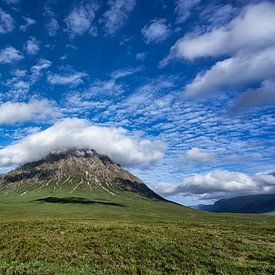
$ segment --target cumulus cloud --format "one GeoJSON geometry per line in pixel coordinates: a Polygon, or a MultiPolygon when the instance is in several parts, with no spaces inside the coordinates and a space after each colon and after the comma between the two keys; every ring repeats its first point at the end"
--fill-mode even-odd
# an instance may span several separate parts
{"type": "Polygon", "coordinates": [[[14,29],[14,21],[12,17],[7,13],[0,8],[0,34],[4,34],[10,32],[14,29]]]}
{"type": "Polygon", "coordinates": [[[269,79],[264,81],[263,82],[261,86],[261,87],[256,89],[252,89],[246,92],[239,97],[232,107],[229,114],[233,115],[237,114],[251,108],[275,103],[275,79],[269,79]]]}
{"type": "Polygon", "coordinates": [[[39,51],[40,50],[39,43],[34,37],[30,37],[30,39],[26,41],[25,46],[25,50],[26,50],[28,54],[32,55],[36,55],[39,51]]]}
{"type": "Polygon", "coordinates": [[[192,97],[217,91],[222,88],[230,88],[237,87],[257,81],[261,81],[275,76],[275,48],[271,47],[257,53],[252,56],[249,54],[241,54],[218,62],[205,72],[199,73],[192,82],[185,87],[185,95],[188,97],[192,97]]]}
{"type": "Polygon", "coordinates": [[[213,26],[209,32],[201,33],[186,34],[183,38],[179,39],[171,49],[168,57],[161,62],[161,66],[166,65],[169,60],[176,58],[180,58],[191,59],[203,57],[222,57],[223,59],[217,62],[205,71],[200,71],[191,82],[184,87],[184,97],[191,98],[202,96],[219,91],[237,90],[241,90],[246,87],[245,92],[234,104],[230,112],[235,114],[246,109],[267,104],[274,104],[275,51],[274,45],[275,43],[275,3],[265,2],[262,3],[250,4],[243,8],[239,14],[228,23],[222,26],[213,26]],[[247,90],[250,84],[254,89],[247,90]],[[230,56],[225,58],[226,54],[230,56]]]}
{"type": "Polygon", "coordinates": [[[176,3],[175,12],[177,16],[177,23],[182,23],[187,20],[187,19],[191,14],[191,10],[200,3],[201,0],[176,0],[176,3]]]}
{"type": "Polygon", "coordinates": [[[23,18],[25,22],[24,24],[19,27],[20,30],[24,32],[26,32],[29,27],[37,23],[36,20],[33,19],[28,17],[23,17],[23,18]]]}
{"type": "Polygon", "coordinates": [[[150,24],[143,27],[143,28],[141,31],[147,44],[152,43],[157,43],[166,39],[169,35],[171,31],[170,30],[166,23],[166,20],[164,19],[153,19],[150,24]]]}
{"type": "Polygon", "coordinates": [[[203,174],[195,174],[188,177],[184,179],[182,183],[178,185],[168,184],[164,184],[160,186],[158,191],[166,195],[175,195],[179,194],[190,195],[196,195],[203,199],[217,199],[251,194],[268,193],[275,193],[275,177],[274,173],[265,173],[257,174],[253,177],[241,172],[232,172],[224,170],[216,170],[203,174]]]}
{"type": "Polygon", "coordinates": [[[76,86],[84,82],[83,81],[82,79],[85,77],[87,77],[87,74],[82,72],[75,72],[75,73],[64,75],[49,73],[48,77],[47,79],[50,84],[55,85],[71,85],[76,86]]]}
{"type": "Polygon", "coordinates": [[[224,26],[214,27],[211,31],[201,34],[194,33],[186,34],[183,38],[179,39],[171,49],[168,58],[163,61],[163,65],[170,60],[176,58],[176,59],[181,58],[192,59],[201,57],[216,56],[235,53],[241,51],[252,51],[267,46],[274,45],[275,39],[275,16],[274,18],[275,10],[275,5],[269,2],[259,3],[260,4],[249,5],[243,9],[241,13],[224,26]]]}
{"type": "Polygon", "coordinates": [[[27,103],[23,102],[5,102],[0,105],[0,124],[12,124],[19,123],[27,121],[45,120],[47,119],[60,117],[60,112],[56,106],[51,102],[46,99],[37,100],[35,99],[27,103]]]}
{"type": "Polygon", "coordinates": [[[7,146],[0,150],[0,166],[19,165],[29,162],[39,160],[45,157],[52,151],[65,151],[75,149],[85,149],[89,148],[94,149],[99,153],[107,155],[116,162],[126,166],[140,166],[144,167],[153,163],[159,160],[164,156],[165,146],[161,141],[153,141],[146,139],[138,139],[130,135],[125,129],[119,128],[110,128],[90,125],[87,120],[79,119],[73,119],[66,119],[57,123],[45,130],[32,134],[15,144],[7,146]]]}
{"type": "Polygon", "coordinates": [[[103,15],[102,23],[103,22],[104,23],[106,32],[111,35],[118,31],[124,24],[127,19],[130,12],[134,9],[136,2],[136,0],[108,0],[108,4],[109,8],[103,15]]]}
{"type": "Polygon", "coordinates": [[[24,58],[20,52],[14,48],[12,47],[6,47],[0,51],[0,64],[9,64],[18,61],[22,60],[24,58]]]}
{"type": "Polygon", "coordinates": [[[255,176],[255,180],[258,182],[260,182],[260,184],[268,186],[274,186],[275,188],[275,172],[273,171],[266,171],[268,172],[261,173],[257,173],[255,176]]]}
{"type": "Polygon", "coordinates": [[[89,32],[93,33],[94,31],[94,26],[92,25],[95,18],[95,13],[98,8],[98,6],[94,3],[90,1],[89,2],[85,1],[87,2],[81,2],[78,6],[74,7],[70,14],[64,19],[64,21],[66,25],[66,29],[67,31],[70,35],[72,37],[83,35],[84,33],[89,32]]]}
{"type": "Polygon", "coordinates": [[[184,158],[186,161],[197,162],[210,163],[215,162],[217,157],[216,156],[215,154],[211,152],[208,152],[202,151],[200,148],[194,147],[185,152],[184,158]]]}

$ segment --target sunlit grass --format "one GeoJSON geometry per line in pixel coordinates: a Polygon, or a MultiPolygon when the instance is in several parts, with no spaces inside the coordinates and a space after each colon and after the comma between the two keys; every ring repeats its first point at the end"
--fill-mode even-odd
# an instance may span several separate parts
{"type": "Polygon", "coordinates": [[[91,193],[81,192],[71,194],[64,190],[51,194],[44,190],[39,192],[37,190],[21,196],[9,193],[1,197],[0,210],[0,273],[15,274],[89,274],[93,273],[100,274],[130,273],[135,274],[155,274],[172,273],[181,274],[185,272],[200,274],[210,273],[227,274],[275,274],[275,220],[274,216],[253,215],[212,214],[189,209],[177,205],[145,198],[132,193],[119,193],[117,197],[104,192],[95,191],[91,193]],[[53,201],[45,202],[35,200],[50,197],[54,197],[53,201]],[[89,203],[80,203],[84,201],[89,203]]]}

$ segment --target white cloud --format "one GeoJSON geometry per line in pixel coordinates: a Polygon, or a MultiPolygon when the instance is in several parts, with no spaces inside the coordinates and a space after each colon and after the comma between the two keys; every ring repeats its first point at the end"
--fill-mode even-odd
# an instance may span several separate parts
{"type": "Polygon", "coordinates": [[[18,93],[26,91],[24,92],[27,92],[28,91],[30,87],[30,83],[29,83],[26,81],[22,80],[20,76],[14,76],[14,77],[10,79],[5,82],[5,85],[13,90],[16,90],[18,93]]]}
{"type": "Polygon", "coordinates": [[[66,27],[67,32],[69,33],[71,37],[79,36],[89,31],[93,34],[94,30],[94,26],[92,26],[92,24],[95,18],[95,13],[98,8],[98,7],[95,3],[91,2],[82,2],[82,3],[74,8],[68,16],[64,20],[66,27]]]}
{"type": "Polygon", "coordinates": [[[58,22],[55,18],[51,18],[49,22],[46,27],[47,27],[47,29],[49,36],[55,36],[60,27],[59,26],[58,22]]]}
{"type": "Polygon", "coordinates": [[[0,34],[4,34],[10,32],[14,29],[14,21],[12,17],[7,13],[0,8],[0,34]]]}
{"type": "Polygon", "coordinates": [[[274,186],[275,188],[275,172],[273,171],[269,171],[267,172],[261,173],[257,173],[255,176],[255,180],[261,184],[267,186],[274,186]]]}
{"type": "Polygon", "coordinates": [[[178,185],[172,184],[164,184],[159,186],[159,190],[157,190],[163,194],[170,195],[182,194],[189,195],[191,194],[199,196],[202,199],[219,199],[221,198],[238,196],[250,194],[269,193],[275,192],[275,178],[274,173],[264,173],[255,175],[255,177],[252,177],[244,173],[238,172],[232,172],[224,170],[216,170],[203,174],[195,174],[184,179],[182,183],[178,185]]]}
{"type": "Polygon", "coordinates": [[[49,73],[48,77],[47,79],[50,84],[57,85],[71,85],[76,86],[84,82],[83,81],[82,79],[85,77],[87,77],[87,74],[82,72],[76,72],[70,74],[64,75],[49,73]]]}
{"type": "Polygon", "coordinates": [[[137,56],[135,56],[138,61],[144,61],[146,57],[146,53],[144,52],[140,52],[135,55],[137,56]]]}
{"type": "Polygon", "coordinates": [[[130,135],[125,129],[119,128],[110,128],[90,125],[87,120],[77,119],[66,119],[57,123],[45,130],[38,132],[27,137],[15,144],[7,146],[0,150],[0,166],[18,165],[39,160],[45,157],[52,151],[65,151],[73,149],[95,149],[98,153],[105,154],[118,163],[127,166],[139,166],[144,167],[153,163],[159,160],[163,157],[165,149],[165,145],[158,141],[153,141],[146,139],[137,139],[130,135]]]}
{"type": "Polygon", "coordinates": [[[60,26],[56,18],[56,15],[49,6],[46,5],[44,11],[44,15],[47,19],[48,17],[48,21],[45,26],[46,30],[50,37],[51,36],[55,36],[60,28],[60,26]]]}
{"type": "Polygon", "coordinates": [[[258,81],[261,81],[271,77],[275,76],[275,48],[269,48],[267,49],[256,53],[252,56],[249,54],[236,55],[236,56],[223,60],[216,63],[209,69],[203,73],[199,73],[192,82],[185,87],[185,95],[191,97],[200,95],[205,94],[209,92],[213,92],[222,88],[230,88],[237,87],[258,81]]]}
{"type": "MultiPolygon", "coordinates": [[[[241,96],[234,105],[231,111],[237,113],[247,108],[267,104],[274,102],[274,89],[273,80],[275,76],[275,50],[274,46],[275,42],[275,4],[270,2],[264,2],[262,3],[250,4],[243,8],[240,13],[228,23],[222,26],[212,26],[212,30],[202,33],[196,33],[186,34],[183,38],[179,39],[176,43],[170,50],[169,56],[160,63],[161,66],[165,65],[172,59],[193,59],[203,57],[215,57],[222,56],[223,60],[218,61],[207,70],[198,73],[191,83],[186,85],[184,91],[186,97],[193,97],[205,95],[219,91],[242,89],[254,85],[261,85],[261,88],[249,90],[241,96]],[[225,54],[231,56],[224,59],[225,54]]],[[[221,12],[222,19],[224,22],[224,11],[231,10],[231,14],[236,13],[231,6],[224,6],[221,12]]]]}
{"type": "Polygon", "coordinates": [[[109,8],[103,15],[103,20],[105,27],[106,32],[111,35],[118,31],[124,24],[127,19],[130,12],[134,9],[136,2],[135,0],[108,0],[108,4],[109,8]]]}
{"type": "Polygon", "coordinates": [[[40,50],[39,43],[34,37],[30,37],[30,39],[26,41],[25,46],[25,50],[26,50],[28,54],[32,55],[36,55],[39,51],[40,50]]]}
{"type": "Polygon", "coordinates": [[[46,27],[47,31],[50,36],[55,36],[57,33],[60,27],[58,22],[55,18],[51,18],[47,24],[46,27]]]}
{"type": "Polygon", "coordinates": [[[142,69],[142,67],[134,67],[132,68],[121,69],[114,71],[111,75],[114,80],[115,80],[129,76],[137,73],[141,71],[142,69]]]}
{"type": "Polygon", "coordinates": [[[60,117],[60,113],[53,103],[45,99],[39,100],[33,100],[27,103],[21,102],[6,102],[0,105],[0,124],[11,124],[23,122],[27,121],[44,120],[52,118],[60,117]]]}
{"type": "Polygon", "coordinates": [[[169,36],[171,31],[167,25],[165,19],[153,19],[150,24],[143,27],[143,28],[141,31],[147,44],[152,43],[157,43],[164,40],[169,36]]]}
{"type": "Polygon", "coordinates": [[[239,9],[231,4],[230,3],[224,4],[219,5],[214,3],[209,5],[200,12],[200,18],[205,19],[209,22],[214,26],[221,25],[226,23],[230,21],[239,12],[239,9]]]}
{"type": "Polygon", "coordinates": [[[200,3],[201,0],[176,0],[176,6],[175,10],[177,17],[177,21],[178,23],[182,23],[187,20],[187,19],[191,14],[191,10],[200,3]]]}
{"type": "Polygon", "coordinates": [[[0,51],[0,64],[6,64],[11,63],[22,60],[24,58],[20,52],[14,48],[12,47],[6,47],[0,51]]]}
{"type": "Polygon", "coordinates": [[[214,27],[212,31],[201,34],[193,33],[185,35],[185,36],[177,41],[175,45],[171,48],[169,56],[161,63],[164,65],[171,59],[178,58],[195,59],[193,58],[212,56],[217,56],[234,53],[241,51],[247,52],[267,46],[274,45],[275,39],[275,27],[274,29],[275,21],[275,4],[266,2],[258,4],[249,5],[243,9],[243,11],[226,25],[224,26],[214,27]]]}
{"type": "Polygon", "coordinates": [[[23,18],[25,22],[25,24],[21,25],[19,28],[21,31],[26,32],[29,27],[37,23],[34,19],[27,17],[23,17],[23,18]]]}
{"type": "Polygon", "coordinates": [[[252,89],[241,95],[236,101],[230,111],[231,114],[233,115],[251,108],[275,103],[275,80],[273,79],[269,79],[264,81],[263,82],[261,86],[261,87],[256,89],[252,89]]]}
{"type": "Polygon", "coordinates": [[[18,78],[23,77],[26,75],[27,71],[25,70],[24,70],[17,69],[13,71],[12,74],[13,75],[18,78]]]}
{"type": "Polygon", "coordinates": [[[216,156],[215,154],[211,152],[208,152],[202,151],[200,148],[194,147],[185,152],[184,159],[187,161],[198,162],[211,163],[216,161],[216,156]]]}
{"type": "Polygon", "coordinates": [[[31,74],[32,72],[31,78],[34,83],[39,77],[41,73],[41,71],[46,70],[52,65],[52,62],[46,59],[40,58],[42,59],[39,59],[38,63],[35,65],[31,67],[31,74]]]}

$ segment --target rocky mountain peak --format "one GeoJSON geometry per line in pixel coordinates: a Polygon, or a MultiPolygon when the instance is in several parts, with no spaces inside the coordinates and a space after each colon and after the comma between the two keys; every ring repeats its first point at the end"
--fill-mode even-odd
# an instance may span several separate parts
{"type": "Polygon", "coordinates": [[[161,198],[152,191],[144,184],[142,180],[133,175],[116,163],[111,160],[107,155],[98,154],[94,149],[84,149],[80,150],[70,150],[65,152],[53,151],[47,156],[39,161],[28,163],[0,177],[0,189],[11,188],[21,193],[28,192],[29,189],[37,188],[50,190],[52,192],[64,188],[68,189],[72,192],[83,190],[92,191],[96,189],[100,189],[114,195],[118,192],[125,191],[130,191],[137,192],[143,195],[157,198],[161,198]]]}

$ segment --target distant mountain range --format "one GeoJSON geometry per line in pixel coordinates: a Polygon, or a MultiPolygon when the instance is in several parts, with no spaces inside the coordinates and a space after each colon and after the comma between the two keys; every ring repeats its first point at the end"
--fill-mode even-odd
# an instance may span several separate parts
{"type": "Polygon", "coordinates": [[[275,211],[275,194],[263,194],[259,195],[254,195],[242,196],[226,199],[222,199],[217,201],[212,205],[204,205],[202,204],[192,207],[197,209],[212,212],[218,212],[241,213],[256,213],[258,214],[263,213],[267,213],[275,211]]]}

